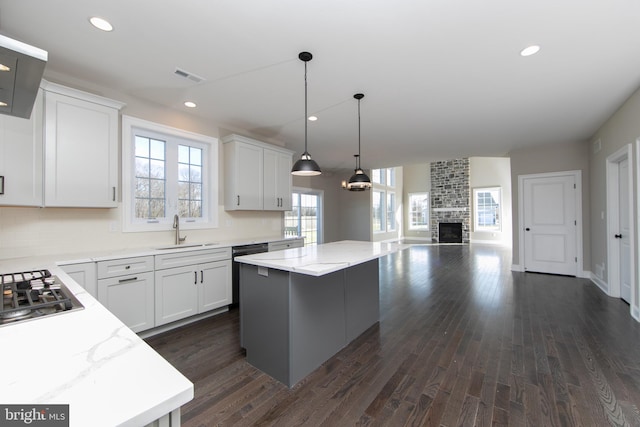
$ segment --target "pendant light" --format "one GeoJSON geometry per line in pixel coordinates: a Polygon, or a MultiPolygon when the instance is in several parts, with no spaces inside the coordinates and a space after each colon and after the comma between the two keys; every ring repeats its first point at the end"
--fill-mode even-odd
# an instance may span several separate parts
{"type": "Polygon", "coordinates": [[[355,173],[352,175],[347,184],[347,189],[350,191],[362,191],[370,189],[372,186],[370,178],[366,174],[360,167],[361,145],[360,102],[364,95],[364,94],[359,93],[354,95],[354,97],[358,102],[358,154],[354,156],[356,159],[356,166],[355,173]]]}
{"type": "Polygon", "coordinates": [[[312,59],[312,54],[308,52],[301,52],[299,55],[299,59],[303,61],[305,65],[305,72],[304,76],[305,88],[305,117],[304,121],[305,125],[305,137],[304,135],[305,149],[301,157],[293,166],[291,173],[292,175],[303,176],[313,176],[320,175],[321,171],[318,165],[311,157],[307,150],[307,121],[308,117],[307,110],[307,62],[312,59]]]}

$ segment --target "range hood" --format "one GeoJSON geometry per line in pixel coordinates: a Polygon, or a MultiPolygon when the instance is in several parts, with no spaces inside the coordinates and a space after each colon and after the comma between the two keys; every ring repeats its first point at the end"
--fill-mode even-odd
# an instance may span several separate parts
{"type": "Polygon", "coordinates": [[[4,36],[0,35],[0,114],[4,114],[24,118],[30,117],[49,54],[43,50],[4,36]]]}

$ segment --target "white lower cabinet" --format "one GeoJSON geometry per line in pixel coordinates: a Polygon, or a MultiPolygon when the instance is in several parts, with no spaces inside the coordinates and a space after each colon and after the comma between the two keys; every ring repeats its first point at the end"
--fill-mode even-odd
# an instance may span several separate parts
{"type": "Polygon", "coordinates": [[[155,325],[159,326],[231,304],[231,256],[229,248],[201,251],[184,254],[156,255],[155,288],[155,325]],[[164,266],[173,266],[169,268],[160,269],[164,266]],[[177,268],[176,264],[183,264],[177,268]]]}
{"type": "Polygon", "coordinates": [[[154,289],[153,256],[148,256],[101,261],[97,262],[98,282],[98,301],[117,317],[134,332],[139,332],[155,327],[154,304],[154,289]]]}
{"type": "Polygon", "coordinates": [[[154,326],[153,300],[154,294],[154,277],[152,272],[148,272],[129,277],[122,277],[98,280],[98,289],[99,301],[112,313],[134,332],[141,332],[154,326]]]}
{"type": "Polygon", "coordinates": [[[94,262],[84,262],[80,263],[60,264],[60,268],[91,295],[95,298],[98,298],[96,263],[94,262]]]}

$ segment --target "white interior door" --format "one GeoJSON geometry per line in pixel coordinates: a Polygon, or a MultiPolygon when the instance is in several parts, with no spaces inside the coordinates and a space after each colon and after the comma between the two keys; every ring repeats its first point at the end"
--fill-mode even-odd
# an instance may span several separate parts
{"type": "Polygon", "coordinates": [[[618,170],[619,190],[619,230],[615,237],[619,240],[620,252],[620,297],[628,303],[631,304],[631,250],[630,239],[631,235],[629,211],[630,206],[629,195],[629,164],[628,159],[624,159],[619,164],[618,170]]]}
{"type": "Polygon", "coordinates": [[[524,270],[528,271],[577,276],[576,203],[576,178],[574,174],[539,177],[525,177],[523,181],[523,204],[524,270]]]}

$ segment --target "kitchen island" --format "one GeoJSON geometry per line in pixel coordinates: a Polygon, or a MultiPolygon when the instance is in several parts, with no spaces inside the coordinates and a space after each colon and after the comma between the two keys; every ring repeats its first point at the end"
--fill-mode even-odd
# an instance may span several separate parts
{"type": "Polygon", "coordinates": [[[378,262],[379,258],[408,247],[398,243],[377,243],[353,241],[342,241],[327,244],[245,256],[234,258],[241,264],[240,277],[240,300],[241,344],[246,350],[249,363],[290,387],[294,385],[347,345],[379,320],[379,283],[378,262]]]}

